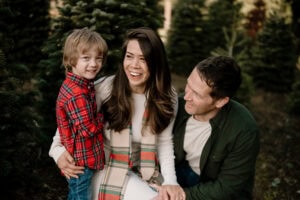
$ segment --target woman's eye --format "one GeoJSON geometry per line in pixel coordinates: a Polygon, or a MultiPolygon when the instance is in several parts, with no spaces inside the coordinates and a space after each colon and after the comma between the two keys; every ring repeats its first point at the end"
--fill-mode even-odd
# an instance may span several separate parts
{"type": "Polygon", "coordinates": [[[145,58],[140,58],[140,61],[144,63],[146,62],[145,58]]]}

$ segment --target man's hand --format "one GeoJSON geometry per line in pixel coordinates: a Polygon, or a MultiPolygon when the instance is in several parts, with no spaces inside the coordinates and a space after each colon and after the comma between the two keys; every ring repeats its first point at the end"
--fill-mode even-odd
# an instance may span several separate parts
{"type": "Polygon", "coordinates": [[[66,151],[58,158],[57,163],[58,167],[59,167],[64,175],[68,179],[70,179],[70,177],[78,178],[79,173],[80,174],[82,174],[85,172],[83,171],[84,167],[82,166],[76,166],[73,157],[69,154],[70,153],[66,151]]]}
{"type": "Polygon", "coordinates": [[[164,185],[160,186],[154,185],[150,185],[153,187],[157,189],[158,191],[158,196],[154,199],[159,200],[185,200],[186,197],[185,194],[184,190],[178,185],[164,185]]]}

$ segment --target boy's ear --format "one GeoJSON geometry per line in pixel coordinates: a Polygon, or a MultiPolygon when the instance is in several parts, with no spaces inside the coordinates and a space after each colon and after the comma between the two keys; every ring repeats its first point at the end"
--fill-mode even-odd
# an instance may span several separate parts
{"type": "Polygon", "coordinates": [[[218,99],[216,103],[216,107],[218,108],[222,108],[223,106],[229,102],[229,97],[223,97],[225,98],[218,99]]]}

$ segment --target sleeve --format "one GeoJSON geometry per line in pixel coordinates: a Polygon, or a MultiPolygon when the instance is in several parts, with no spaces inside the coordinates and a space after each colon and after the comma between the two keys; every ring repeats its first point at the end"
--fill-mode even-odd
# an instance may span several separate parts
{"type": "Polygon", "coordinates": [[[84,94],[79,94],[70,99],[65,106],[65,108],[69,117],[78,131],[78,134],[82,137],[92,137],[98,134],[102,133],[103,127],[103,118],[102,114],[98,113],[95,117],[92,104],[89,100],[88,97],[84,94]]]}
{"type": "Polygon", "coordinates": [[[94,82],[96,94],[97,109],[99,110],[102,104],[108,99],[110,94],[111,94],[112,86],[113,81],[115,76],[111,76],[107,77],[103,77],[94,82]]]}
{"type": "Polygon", "coordinates": [[[164,179],[163,185],[178,185],[175,170],[174,158],[175,160],[173,145],[172,134],[172,130],[174,123],[176,114],[178,109],[178,104],[177,99],[176,97],[175,110],[174,117],[168,126],[158,137],[158,153],[159,161],[161,169],[161,172],[164,179]]]}
{"type": "Polygon", "coordinates": [[[62,144],[60,140],[60,137],[58,129],[57,129],[55,134],[53,138],[53,141],[50,147],[49,154],[49,156],[53,158],[56,163],[57,163],[58,158],[62,155],[62,153],[66,151],[66,149],[62,144]]]}

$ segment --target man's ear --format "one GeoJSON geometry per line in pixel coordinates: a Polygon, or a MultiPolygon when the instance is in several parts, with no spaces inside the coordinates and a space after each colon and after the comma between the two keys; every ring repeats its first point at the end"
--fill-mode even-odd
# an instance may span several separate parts
{"type": "Polygon", "coordinates": [[[216,107],[218,108],[222,108],[223,106],[229,102],[229,97],[223,97],[225,98],[218,99],[216,103],[216,107]]]}

